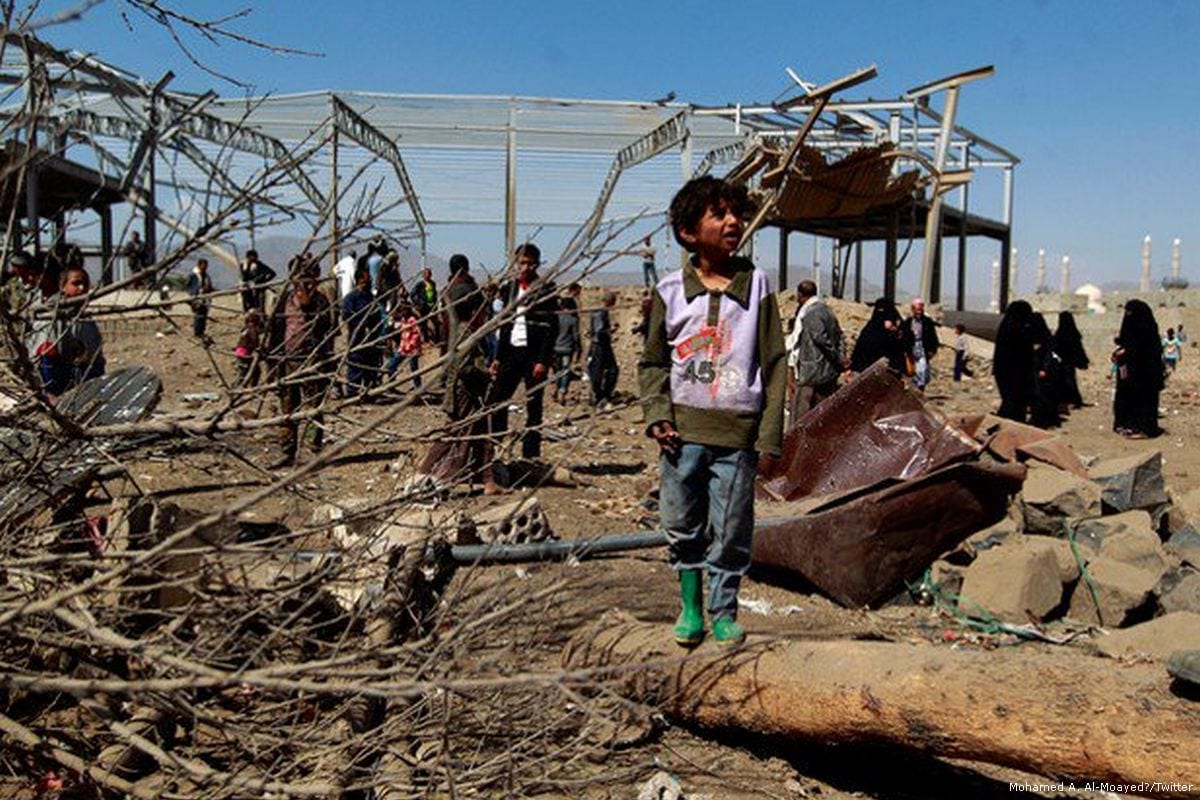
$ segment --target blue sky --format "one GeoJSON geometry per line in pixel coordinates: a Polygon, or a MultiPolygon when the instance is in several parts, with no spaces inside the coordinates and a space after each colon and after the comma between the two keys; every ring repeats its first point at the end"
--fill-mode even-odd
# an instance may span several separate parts
{"type": "MultiPolygon", "coordinates": [[[[250,6],[253,11],[231,27],[276,44],[322,53],[319,57],[272,55],[228,42],[216,48],[190,38],[200,55],[216,69],[253,80],[258,94],[324,89],[535,95],[646,100],[675,90],[680,100],[704,104],[770,100],[788,85],[784,67],[791,66],[811,80],[829,79],[874,62],[881,76],[852,94],[889,98],[927,80],[984,64],[996,65],[996,76],[965,88],[959,110],[961,122],[1002,144],[1023,158],[1016,174],[1014,245],[1021,250],[1022,282],[1032,282],[1032,253],[1044,246],[1053,262],[1070,252],[1076,276],[1097,281],[1137,278],[1142,236],[1153,236],[1155,276],[1167,270],[1170,238],[1183,237],[1185,275],[1198,252],[1200,161],[1194,150],[1200,125],[1200,3],[1193,0],[957,2],[689,2],[362,2],[324,3],[277,0],[209,0],[188,4],[211,16],[250,6]]],[[[109,0],[80,21],[46,32],[51,42],[90,51],[149,77],[171,68],[179,75],[173,87],[237,95],[242,91],[188,66],[168,37],[136,14],[123,19],[120,0],[109,0]]],[[[972,262],[989,261],[996,250],[989,242],[973,248],[972,262]]],[[[986,292],[986,275],[971,286],[986,292]]]]}

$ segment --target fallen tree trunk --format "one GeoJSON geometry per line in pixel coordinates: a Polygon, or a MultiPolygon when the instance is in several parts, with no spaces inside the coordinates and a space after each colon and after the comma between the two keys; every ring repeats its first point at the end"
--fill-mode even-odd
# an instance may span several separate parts
{"type": "Polygon", "coordinates": [[[563,656],[569,668],[624,667],[614,674],[627,698],[655,705],[679,719],[696,725],[840,744],[885,744],[916,749],[931,755],[991,763],[1063,780],[1110,783],[1110,791],[1161,797],[1200,797],[1200,705],[1171,695],[1167,673],[1156,665],[1124,665],[1081,654],[1024,650],[954,651],[945,648],[859,641],[754,641],[732,654],[705,644],[691,658],[681,658],[666,626],[641,623],[621,614],[611,614],[575,635],[563,656]]]}

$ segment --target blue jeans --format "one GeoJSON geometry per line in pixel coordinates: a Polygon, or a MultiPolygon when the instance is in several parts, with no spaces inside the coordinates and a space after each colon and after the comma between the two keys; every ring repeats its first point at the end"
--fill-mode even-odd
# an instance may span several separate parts
{"type": "Polygon", "coordinates": [[[750,567],[754,517],[754,483],[757,467],[756,451],[684,443],[676,456],[663,455],[660,460],[660,518],[668,541],[672,567],[676,570],[705,568],[709,575],[708,613],[711,619],[736,619],[737,598],[741,578],[750,567]]]}
{"type": "Polygon", "coordinates": [[[413,375],[413,388],[420,389],[422,384],[420,376],[416,374],[419,370],[419,358],[417,354],[407,355],[403,355],[398,352],[393,352],[389,359],[386,369],[387,376],[390,380],[407,359],[410,366],[410,371],[413,375]]]}
{"type": "Polygon", "coordinates": [[[915,365],[913,381],[916,388],[923,390],[930,380],[931,374],[931,367],[922,342],[918,340],[914,345],[912,355],[915,365]]]}

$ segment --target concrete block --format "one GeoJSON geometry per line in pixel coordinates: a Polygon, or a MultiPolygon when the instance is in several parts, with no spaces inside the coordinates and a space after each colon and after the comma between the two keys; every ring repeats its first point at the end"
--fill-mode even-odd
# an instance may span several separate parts
{"type": "Polygon", "coordinates": [[[557,538],[552,529],[539,500],[535,495],[496,506],[475,514],[476,531],[480,540],[485,544],[535,542],[548,540],[557,538]]]}
{"type": "Polygon", "coordinates": [[[1200,613],[1181,611],[1162,616],[1101,637],[1096,642],[1099,650],[1107,656],[1116,657],[1135,655],[1147,655],[1163,662],[1175,651],[1200,649],[1200,613]]]}
{"type": "Polygon", "coordinates": [[[1030,618],[1043,619],[1062,602],[1063,590],[1058,561],[1054,553],[1045,548],[1016,546],[1005,546],[982,552],[965,572],[961,595],[960,610],[968,614],[983,616],[980,609],[1005,622],[1020,624],[1029,622],[1030,618]]]}
{"type": "Polygon", "coordinates": [[[1072,594],[1068,615],[1081,622],[1111,627],[1121,627],[1132,616],[1140,615],[1149,601],[1158,579],[1153,573],[1112,559],[1097,556],[1086,563],[1087,575],[1094,586],[1099,602],[1098,607],[1087,579],[1079,579],[1072,594]]]}
{"type": "Polygon", "coordinates": [[[1101,512],[1101,488],[1098,484],[1068,472],[1044,465],[1036,464],[1030,468],[1019,499],[1027,533],[1038,533],[1061,536],[1066,534],[1068,522],[1078,518],[1099,516],[1101,512]]]}

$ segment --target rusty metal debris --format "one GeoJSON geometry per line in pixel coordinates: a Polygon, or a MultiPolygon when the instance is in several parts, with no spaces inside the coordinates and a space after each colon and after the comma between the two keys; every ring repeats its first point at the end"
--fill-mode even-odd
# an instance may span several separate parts
{"type": "Polygon", "coordinates": [[[1087,469],[1076,454],[1058,434],[1029,425],[988,414],[959,419],[958,426],[996,456],[1010,462],[1034,460],[1046,463],[1084,478],[1088,477],[1087,469]]]}
{"type": "Polygon", "coordinates": [[[905,389],[901,381],[889,372],[885,362],[881,360],[804,416],[784,440],[783,456],[771,471],[760,474],[760,485],[767,497],[778,500],[798,500],[805,497],[845,491],[871,485],[890,478],[909,479],[978,453],[980,447],[961,431],[929,411],[918,397],[905,389]]]}
{"type": "Polygon", "coordinates": [[[835,499],[803,515],[759,526],[754,537],[753,564],[765,572],[764,578],[792,580],[799,577],[843,605],[854,607],[876,606],[895,595],[909,581],[916,579],[938,556],[956,546],[970,534],[1004,517],[1011,496],[1020,490],[1025,476],[1025,467],[985,461],[954,464],[907,481],[886,480],[874,486],[835,499]]]}
{"type": "Polygon", "coordinates": [[[828,496],[829,500],[816,500],[804,514],[762,524],[756,532],[752,562],[770,577],[799,578],[847,606],[874,606],[894,595],[909,580],[915,579],[933,561],[971,533],[999,520],[1025,478],[1024,466],[1000,463],[988,456],[980,458],[982,448],[963,431],[930,412],[880,361],[803,417],[785,439],[784,454],[777,467],[760,477],[760,487],[773,499],[791,501],[828,496]]]}

